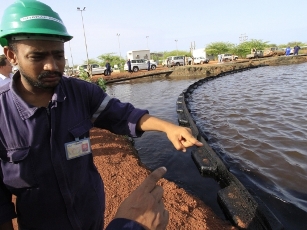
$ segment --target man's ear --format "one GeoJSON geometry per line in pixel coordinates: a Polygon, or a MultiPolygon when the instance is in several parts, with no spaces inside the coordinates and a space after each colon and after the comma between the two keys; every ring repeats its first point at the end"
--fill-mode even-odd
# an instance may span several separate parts
{"type": "Polygon", "coordinates": [[[13,50],[9,49],[9,47],[8,46],[4,46],[3,49],[3,51],[9,62],[13,65],[18,65],[17,56],[13,50]]]}

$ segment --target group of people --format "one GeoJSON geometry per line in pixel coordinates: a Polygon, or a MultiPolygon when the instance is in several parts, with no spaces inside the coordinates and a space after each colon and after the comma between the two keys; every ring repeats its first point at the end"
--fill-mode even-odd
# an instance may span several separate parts
{"type": "MultiPolygon", "coordinates": [[[[294,45],[293,51],[293,55],[298,55],[298,53],[301,48],[297,45],[295,47],[294,45]]],[[[285,55],[288,56],[290,55],[292,50],[291,50],[290,46],[288,46],[285,51],[285,55]]]]}
{"type": "MultiPolygon", "coordinates": [[[[12,66],[18,66],[18,71],[0,87],[0,205],[0,229],[13,230],[12,219],[17,218],[19,229],[39,229],[80,230],[84,229],[99,230],[104,229],[104,212],[106,204],[103,181],[94,164],[91,148],[89,132],[92,127],[106,129],[117,134],[139,137],[146,131],[163,131],[176,149],[185,152],[189,146],[203,146],[191,133],[190,129],[176,125],[153,116],[145,109],[139,109],[128,103],[124,103],[108,95],[97,85],[78,79],[63,76],[65,65],[64,43],[72,39],[59,15],[44,3],[34,0],[18,0],[6,8],[0,26],[0,42],[5,56],[1,60],[1,70],[7,68],[6,72],[1,72],[2,76],[8,77],[7,73],[12,71],[12,66]],[[15,206],[12,200],[13,194],[17,197],[15,206]]],[[[160,167],[152,172],[120,205],[113,219],[106,228],[107,230],[116,229],[165,229],[169,219],[168,211],[164,208],[163,195],[163,188],[156,184],[166,172],[166,167],[160,167]]]]}

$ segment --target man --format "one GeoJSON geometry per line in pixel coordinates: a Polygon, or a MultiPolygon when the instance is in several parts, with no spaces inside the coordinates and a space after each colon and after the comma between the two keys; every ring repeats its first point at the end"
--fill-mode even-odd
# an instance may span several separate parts
{"type": "MultiPolygon", "coordinates": [[[[10,63],[18,65],[19,69],[14,75],[11,83],[0,87],[0,187],[0,229],[12,229],[11,219],[17,217],[19,229],[57,229],[62,230],[79,229],[103,229],[105,204],[104,185],[94,164],[89,141],[89,131],[93,126],[110,130],[115,133],[137,137],[147,130],[164,131],[176,149],[184,151],[192,145],[203,145],[193,137],[189,129],[172,124],[149,115],[147,110],[138,109],[129,104],[110,97],[97,85],[73,78],[62,77],[65,65],[64,43],[72,39],[60,18],[49,6],[34,0],[18,0],[4,11],[0,27],[0,43],[10,63]],[[17,197],[16,208],[12,202],[12,193],[17,197]]],[[[123,201],[107,229],[165,229],[168,222],[168,214],[162,201],[163,189],[155,184],[167,170],[163,166],[152,172],[142,184],[123,201]]]]}
{"type": "Polygon", "coordinates": [[[130,58],[129,60],[128,58],[127,64],[128,68],[128,72],[131,73],[132,73],[131,64],[130,58]]]}
{"type": "Polygon", "coordinates": [[[106,70],[106,76],[110,76],[111,74],[111,66],[108,60],[106,60],[106,66],[105,64],[106,70]]]}
{"type": "Polygon", "coordinates": [[[147,68],[149,72],[150,70],[150,60],[148,60],[147,63],[147,68]]]}
{"type": "Polygon", "coordinates": [[[298,53],[300,48],[297,44],[294,48],[293,56],[294,55],[298,55],[298,53]]]}
{"type": "Polygon", "coordinates": [[[1,86],[9,82],[10,82],[12,73],[12,66],[10,62],[7,59],[5,55],[0,55],[0,86],[1,86]]]}
{"type": "Polygon", "coordinates": [[[292,49],[288,46],[285,51],[285,55],[288,56],[290,55],[291,50],[292,49]]]}

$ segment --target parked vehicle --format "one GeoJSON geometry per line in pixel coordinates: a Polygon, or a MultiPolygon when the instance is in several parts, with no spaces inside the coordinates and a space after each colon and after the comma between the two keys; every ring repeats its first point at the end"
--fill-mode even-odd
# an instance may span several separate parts
{"type": "MultiPolygon", "coordinates": [[[[144,59],[134,59],[130,60],[131,62],[131,70],[134,72],[138,72],[139,70],[148,69],[148,60],[144,59]]],[[[151,70],[155,70],[157,66],[157,63],[153,61],[150,61],[150,68],[151,70]]],[[[124,66],[124,70],[127,71],[128,71],[128,67],[127,62],[124,66]]]]}
{"type": "Polygon", "coordinates": [[[208,59],[204,57],[195,57],[194,60],[194,64],[200,64],[209,63],[209,59],[208,59]]]}
{"type": "MultiPolygon", "coordinates": [[[[92,70],[92,75],[102,75],[100,74],[106,75],[106,67],[102,67],[97,64],[90,64],[91,72],[92,70]]],[[[79,74],[81,70],[83,70],[89,74],[88,71],[87,65],[79,65],[77,68],[76,74],[78,75],[79,74]]],[[[113,70],[111,67],[111,72],[113,72],[113,70]]]]}
{"type": "Polygon", "coordinates": [[[168,67],[169,65],[169,67],[176,66],[183,66],[184,64],[184,56],[171,56],[167,58],[169,59],[168,67]]]}
{"type": "Polygon", "coordinates": [[[237,60],[238,58],[238,56],[230,54],[221,54],[222,56],[222,60],[224,61],[228,61],[237,60]]]}
{"type": "Polygon", "coordinates": [[[285,55],[285,50],[281,49],[283,48],[273,47],[268,48],[264,49],[263,55],[264,57],[279,56],[285,55]]]}
{"type": "Polygon", "coordinates": [[[264,57],[263,56],[263,51],[261,50],[255,50],[257,51],[252,51],[252,53],[247,55],[246,56],[247,59],[260,58],[264,57]]]}
{"type": "Polygon", "coordinates": [[[194,64],[200,64],[209,63],[209,58],[208,58],[206,53],[205,48],[200,48],[202,49],[194,49],[192,52],[193,57],[194,61],[194,64]]]}

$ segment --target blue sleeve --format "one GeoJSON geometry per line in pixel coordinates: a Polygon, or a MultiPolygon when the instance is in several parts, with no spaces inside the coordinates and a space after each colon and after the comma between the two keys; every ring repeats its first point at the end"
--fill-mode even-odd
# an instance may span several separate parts
{"type": "Polygon", "coordinates": [[[103,110],[94,122],[94,126],[100,128],[106,129],[116,134],[124,135],[128,135],[132,137],[137,137],[142,136],[143,132],[136,129],[137,124],[139,120],[143,115],[148,113],[148,111],[135,108],[132,104],[128,103],[121,103],[118,99],[112,98],[103,110]]]}
{"type": "Polygon", "coordinates": [[[106,228],[105,230],[146,230],[141,225],[134,221],[122,218],[116,218],[118,219],[113,219],[106,228]]]}

